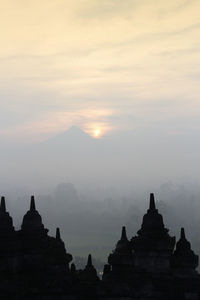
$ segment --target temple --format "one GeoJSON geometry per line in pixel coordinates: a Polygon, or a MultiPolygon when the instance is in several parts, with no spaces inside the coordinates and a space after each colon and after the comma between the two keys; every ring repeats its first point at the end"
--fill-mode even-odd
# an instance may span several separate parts
{"type": "Polygon", "coordinates": [[[42,218],[36,208],[34,196],[31,196],[30,207],[24,216],[20,230],[15,230],[12,218],[6,210],[5,198],[1,197],[0,212],[0,299],[31,300],[128,300],[166,300],[174,299],[200,300],[200,276],[197,271],[198,263],[198,257],[191,248],[191,243],[187,240],[184,228],[181,228],[180,237],[178,241],[170,235],[168,229],[164,226],[163,218],[156,207],[154,195],[150,194],[149,208],[143,218],[141,226],[136,235],[128,239],[125,226],[122,227],[121,236],[104,267],[102,279],[100,279],[93,264],[91,254],[89,254],[86,266],[83,270],[78,270],[73,262],[73,256],[67,252],[61,234],[60,229],[56,228],[55,237],[50,236],[42,221],[42,218]]]}

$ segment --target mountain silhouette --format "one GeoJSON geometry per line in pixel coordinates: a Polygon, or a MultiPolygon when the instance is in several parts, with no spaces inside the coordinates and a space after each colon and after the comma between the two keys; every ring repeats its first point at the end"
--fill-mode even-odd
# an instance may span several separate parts
{"type": "Polygon", "coordinates": [[[88,134],[83,131],[83,130],[76,126],[72,126],[67,130],[56,135],[52,137],[43,143],[44,144],[55,144],[53,143],[63,144],[63,146],[66,142],[69,147],[70,142],[73,143],[87,142],[93,140],[93,138],[88,134]]]}

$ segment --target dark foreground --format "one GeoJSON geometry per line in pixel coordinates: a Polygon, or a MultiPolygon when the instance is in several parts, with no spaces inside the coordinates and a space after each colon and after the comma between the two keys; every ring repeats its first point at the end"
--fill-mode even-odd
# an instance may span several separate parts
{"type": "Polygon", "coordinates": [[[141,228],[131,240],[127,239],[125,226],[122,230],[121,239],[117,242],[115,250],[108,256],[108,264],[105,265],[102,280],[98,278],[97,273],[92,263],[91,255],[88,256],[88,261],[84,270],[77,270],[74,264],[69,265],[72,260],[72,255],[66,252],[65,246],[60,236],[60,232],[57,227],[55,238],[48,236],[48,230],[44,228],[41,217],[35,207],[34,197],[31,198],[30,210],[25,214],[20,231],[14,230],[12,219],[6,209],[5,200],[2,196],[0,210],[0,299],[27,300],[115,300],[145,300],[149,299],[162,300],[180,299],[195,300],[200,299],[200,276],[196,270],[198,263],[198,256],[194,254],[182,228],[179,240],[176,244],[175,237],[170,236],[163,223],[163,219],[156,208],[153,194],[151,194],[149,208],[144,216],[141,228]]]}

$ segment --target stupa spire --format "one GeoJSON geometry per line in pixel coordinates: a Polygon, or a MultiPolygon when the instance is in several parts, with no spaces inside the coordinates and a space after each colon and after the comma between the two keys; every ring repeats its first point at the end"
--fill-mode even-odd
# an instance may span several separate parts
{"type": "Polygon", "coordinates": [[[185,231],[183,227],[182,226],[181,231],[180,238],[183,239],[185,239],[185,231]]]}
{"type": "Polygon", "coordinates": [[[31,197],[30,207],[30,211],[35,211],[36,210],[35,205],[35,200],[33,194],[31,197]]]}
{"type": "Polygon", "coordinates": [[[151,210],[155,210],[156,209],[155,204],[154,194],[152,193],[150,193],[150,197],[149,208],[151,210]]]}
{"type": "Polygon", "coordinates": [[[88,256],[87,265],[87,267],[91,267],[92,265],[92,257],[90,253],[88,256]]]}
{"type": "Polygon", "coordinates": [[[60,229],[58,228],[56,228],[56,240],[61,240],[60,233],[60,229]]]}
{"type": "Polygon", "coordinates": [[[6,212],[6,206],[5,201],[5,197],[2,196],[1,199],[1,203],[0,208],[1,212],[6,212]]]}
{"type": "Polygon", "coordinates": [[[122,228],[121,240],[127,240],[126,229],[126,228],[124,225],[122,228]]]}

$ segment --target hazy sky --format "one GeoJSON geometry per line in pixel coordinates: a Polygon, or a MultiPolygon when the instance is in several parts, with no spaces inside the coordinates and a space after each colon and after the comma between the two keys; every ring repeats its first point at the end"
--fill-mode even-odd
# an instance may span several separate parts
{"type": "Polygon", "coordinates": [[[199,101],[200,85],[200,0],[74,0],[9,0],[5,1],[0,0],[0,36],[1,40],[0,55],[0,131],[1,141],[7,141],[14,138],[20,141],[39,141],[66,130],[72,125],[77,125],[92,135],[97,134],[106,135],[118,130],[132,130],[136,128],[160,130],[164,133],[179,135],[191,134],[195,135],[199,133],[200,125],[200,105],[199,101]]]}

